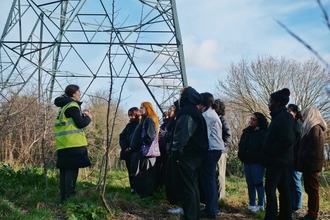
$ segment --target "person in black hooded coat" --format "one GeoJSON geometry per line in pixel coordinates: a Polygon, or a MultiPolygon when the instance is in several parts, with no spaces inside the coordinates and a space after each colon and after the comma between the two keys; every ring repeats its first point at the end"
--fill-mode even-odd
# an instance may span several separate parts
{"type": "Polygon", "coordinates": [[[289,164],[293,163],[293,146],[295,142],[295,122],[293,117],[287,110],[285,106],[289,101],[290,91],[286,88],[283,89],[271,94],[268,106],[269,108],[272,119],[261,150],[261,165],[266,167],[265,187],[266,197],[266,211],[265,220],[271,220],[282,219],[288,220],[292,219],[292,206],[289,182],[289,175],[288,168],[289,164]],[[278,212],[276,189],[279,191],[279,203],[280,207],[278,212]]]}
{"type": "Polygon", "coordinates": [[[200,208],[200,201],[198,183],[198,170],[200,167],[208,146],[208,140],[206,122],[201,112],[197,107],[203,100],[200,94],[196,90],[191,87],[188,87],[183,89],[179,102],[181,108],[177,115],[174,129],[172,133],[171,157],[173,158],[173,179],[175,182],[175,190],[178,200],[184,210],[183,219],[188,219],[195,220],[199,219],[201,215],[200,208]]]}

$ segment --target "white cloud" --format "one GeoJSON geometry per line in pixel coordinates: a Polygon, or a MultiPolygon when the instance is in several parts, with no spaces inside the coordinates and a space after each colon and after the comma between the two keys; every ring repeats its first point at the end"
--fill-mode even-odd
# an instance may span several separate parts
{"type": "MultiPolygon", "coordinates": [[[[211,90],[217,79],[224,79],[226,75],[226,70],[232,62],[237,63],[243,56],[252,59],[262,55],[282,56],[304,62],[314,56],[311,52],[276,23],[275,19],[281,21],[291,30],[313,47],[313,48],[321,53],[325,53],[324,57],[327,58],[330,50],[330,40],[328,40],[328,34],[329,30],[322,23],[324,19],[316,1],[264,1],[246,0],[242,1],[218,0],[201,1],[189,0],[182,0],[177,2],[178,13],[186,60],[186,65],[189,84],[197,87],[201,90],[211,90]]],[[[321,2],[329,9],[329,0],[321,2]]]]}
{"type": "Polygon", "coordinates": [[[218,69],[220,65],[217,61],[217,54],[224,48],[220,48],[218,42],[214,39],[207,39],[199,43],[195,41],[197,40],[193,38],[189,38],[185,40],[184,47],[185,58],[188,63],[192,64],[193,67],[210,70],[214,69],[218,69]]]}

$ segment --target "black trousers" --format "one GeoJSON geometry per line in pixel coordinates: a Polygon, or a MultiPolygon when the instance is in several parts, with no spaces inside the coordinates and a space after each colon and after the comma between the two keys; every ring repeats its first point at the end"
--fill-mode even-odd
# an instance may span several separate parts
{"type": "MultiPolygon", "coordinates": [[[[134,176],[133,183],[133,187],[138,195],[142,198],[146,198],[150,196],[152,196],[154,190],[155,182],[155,176],[154,167],[156,159],[157,158],[147,158],[143,157],[140,153],[137,155],[139,159],[137,162],[137,166],[139,167],[135,168],[132,168],[132,172],[136,169],[136,175],[134,176]]],[[[136,165],[136,164],[132,162],[132,163],[136,165]]],[[[132,167],[134,166],[133,164],[132,167]]]]}
{"type": "Polygon", "coordinates": [[[165,181],[166,199],[171,203],[169,204],[175,205],[173,204],[178,204],[177,196],[175,190],[175,185],[173,175],[173,161],[172,157],[168,157],[167,164],[166,163],[165,181]]]}
{"type": "Polygon", "coordinates": [[[155,190],[160,190],[165,183],[167,164],[168,158],[168,154],[165,152],[161,152],[161,156],[157,157],[156,156],[155,169],[155,190]]]}
{"type": "Polygon", "coordinates": [[[266,195],[266,211],[265,220],[292,220],[292,206],[290,190],[289,184],[289,180],[288,165],[286,164],[273,164],[266,167],[265,189],[266,195]],[[278,210],[276,192],[277,188],[279,192],[279,215],[278,210]]]}
{"type": "Polygon", "coordinates": [[[195,220],[199,219],[201,215],[200,208],[200,198],[198,184],[198,170],[200,167],[203,158],[195,157],[184,156],[178,161],[173,161],[173,177],[175,184],[175,191],[177,195],[178,200],[182,207],[184,212],[183,219],[188,220],[195,220]]]}
{"type": "Polygon", "coordinates": [[[76,196],[76,192],[75,190],[77,178],[78,176],[79,168],[74,168],[72,169],[60,169],[60,197],[62,201],[63,201],[68,198],[74,196],[76,196]]]}
{"type": "Polygon", "coordinates": [[[127,158],[129,159],[125,159],[125,162],[128,173],[128,176],[131,190],[133,187],[133,180],[134,176],[132,175],[131,174],[131,158],[127,158]]]}

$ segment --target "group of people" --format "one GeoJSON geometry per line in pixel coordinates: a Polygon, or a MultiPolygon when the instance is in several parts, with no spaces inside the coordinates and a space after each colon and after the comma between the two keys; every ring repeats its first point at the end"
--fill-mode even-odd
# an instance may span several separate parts
{"type": "MultiPolygon", "coordinates": [[[[224,117],[225,111],[224,104],[219,99],[215,99],[211,93],[198,93],[193,87],[187,87],[182,89],[180,97],[169,109],[161,125],[151,102],[142,102],[139,108],[134,106],[128,110],[129,122],[120,135],[121,159],[125,160],[129,176],[129,181],[132,194],[137,194],[142,198],[147,198],[164,185],[166,193],[166,197],[170,203],[179,205],[179,209],[182,219],[198,219],[202,218],[215,219],[218,214],[218,198],[223,196],[226,152],[227,147],[231,140],[231,135],[228,123],[224,117]],[[201,211],[201,203],[206,204],[201,211]]],[[[265,115],[259,112],[254,112],[250,119],[248,127],[244,129],[239,143],[238,157],[243,162],[248,191],[249,203],[248,209],[255,212],[266,209],[265,220],[281,219],[285,220],[292,219],[292,213],[302,208],[301,171],[305,190],[308,196],[308,213],[301,220],[317,220],[319,208],[319,193],[318,174],[322,169],[324,157],[323,151],[324,136],[327,126],[319,111],[314,107],[308,107],[300,113],[298,106],[290,104],[286,107],[289,101],[290,91],[286,88],[270,94],[269,107],[271,118],[269,125],[265,115]],[[279,210],[276,194],[277,188],[279,192],[279,210]]],[[[81,110],[80,91],[78,85],[68,85],[65,90],[65,94],[55,99],[55,105],[60,107],[55,123],[54,130],[58,157],[57,166],[60,170],[60,197],[62,201],[76,195],[75,188],[79,168],[90,166],[87,150],[87,141],[83,129],[91,122],[92,116],[89,109],[81,110]]]]}
{"type": "Polygon", "coordinates": [[[271,120],[269,126],[266,116],[259,112],[256,112],[251,116],[248,127],[244,129],[239,144],[238,158],[244,163],[244,169],[248,190],[249,204],[248,209],[255,212],[263,210],[266,204],[266,209],[265,220],[272,220],[279,219],[288,220],[292,219],[293,215],[298,215],[302,206],[302,195],[303,197],[301,175],[302,175],[305,190],[308,196],[308,211],[306,215],[302,217],[298,216],[300,220],[315,220],[318,218],[319,206],[319,191],[318,174],[322,169],[324,158],[324,136],[327,126],[318,109],[312,106],[307,108],[300,112],[298,106],[294,104],[290,104],[286,107],[289,101],[290,91],[286,88],[270,94],[269,105],[271,120]],[[276,189],[279,193],[279,212],[278,209],[278,201],[276,195],[276,189]],[[265,187],[263,182],[265,176],[265,187]],[[258,196],[257,202],[256,195],[258,196]]]}
{"type": "Polygon", "coordinates": [[[226,151],[226,147],[230,141],[231,135],[227,122],[223,116],[225,111],[223,102],[214,99],[213,95],[209,93],[198,93],[192,86],[182,89],[180,98],[170,106],[169,110],[163,117],[163,122],[158,129],[158,118],[150,116],[155,114],[150,102],[146,108],[146,101],[140,105],[140,116],[137,112],[137,107],[131,108],[128,112],[130,121],[120,135],[121,158],[125,160],[130,179],[131,193],[137,193],[142,199],[151,196],[154,191],[160,189],[164,184],[167,199],[170,203],[180,207],[169,210],[170,213],[181,214],[183,219],[198,219],[202,218],[215,219],[218,214],[218,200],[221,193],[220,188],[224,189],[224,180],[218,182],[224,171],[218,166],[222,153],[226,151]],[[155,147],[152,143],[153,138],[158,138],[159,155],[152,155],[146,156],[141,153],[143,147],[147,146],[151,149],[155,147]],[[143,132],[143,125],[146,120],[150,121],[144,126],[147,132],[143,132]],[[201,211],[201,203],[206,205],[201,211]],[[145,136],[140,133],[149,134],[145,136]],[[136,113],[132,114],[135,108],[136,113]]]}

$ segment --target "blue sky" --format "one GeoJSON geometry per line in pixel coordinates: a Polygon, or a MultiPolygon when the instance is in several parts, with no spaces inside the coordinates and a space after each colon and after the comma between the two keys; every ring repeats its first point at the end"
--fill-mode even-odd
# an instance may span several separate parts
{"type": "MultiPolygon", "coordinates": [[[[303,62],[315,56],[274,21],[280,21],[319,52],[324,59],[330,62],[330,41],[329,37],[330,31],[325,24],[324,18],[316,1],[312,0],[279,0],[275,1],[259,0],[210,0],[206,1],[188,0],[177,0],[177,11],[182,35],[188,83],[200,92],[206,92],[216,93],[216,83],[218,79],[225,79],[229,65],[237,62],[243,58],[254,59],[258,56],[270,55],[279,57],[284,56],[288,59],[292,59],[303,62]]],[[[128,82],[124,96],[125,100],[123,108],[128,108],[132,106],[139,106],[141,101],[152,100],[145,95],[145,89],[141,84],[136,82],[128,82]]],[[[11,1],[2,0],[0,11],[0,29],[1,33],[6,19],[11,1]]],[[[119,0],[123,5],[121,9],[123,13],[138,5],[138,0],[119,0]]],[[[323,0],[322,2],[329,13],[330,11],[330,0],[323,0]]],[[[132,14],[131,18],[138,17],[132,14]]]]}
{"type": "MultiPolygon", "coordinates": [[[[215,82],[218,79],[224,79],[227,73],[227,69],[231,63],[236,63],[243,57],[250,59],[254,59],[258,56],[270,55],[303,61],[315,56],[274,21],[279,20],[300,37],[307,42],[327,60],[330,61],[330,41],[329,37],[330,31],[324,24],[324,19],[316,1],[311,0],[299,1],[295,0],[291,1],[280,0],[274,1],[250,0],[230,1],[232,0],[211,0],[206,3],[203,1],[182,0],[177,2],[178,11],[183,39],[184,48],[189,84],[201,92],[205,91],[214,92],[215,82]]],[[[328,12],[330,12],[329,1],[322,1],[328,12]]]]}

